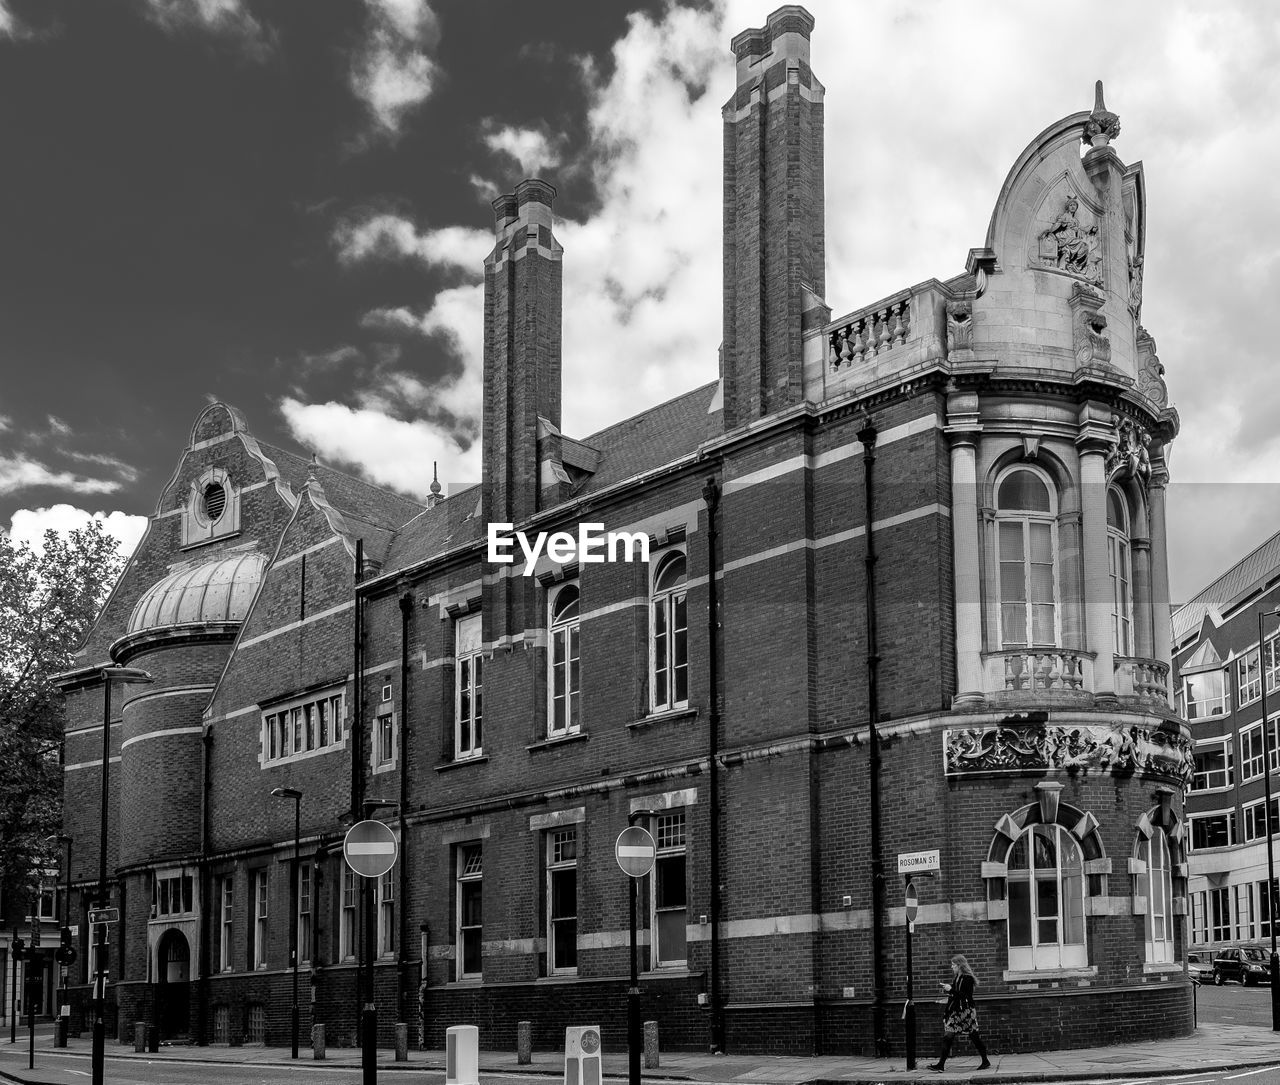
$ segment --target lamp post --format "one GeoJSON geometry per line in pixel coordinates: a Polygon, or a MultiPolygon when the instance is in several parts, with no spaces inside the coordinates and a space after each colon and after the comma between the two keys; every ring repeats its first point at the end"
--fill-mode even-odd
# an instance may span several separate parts
{"type": "MultiPolygon", "coordinates": [[[[1264,794],[1266,831],[1266,848],[1268,872],[1268,913],[1271,941],[1271,951],[1269,961],[1269,974],[1271,993],[1272,1031],[1280,1031],[1280,961],[1277,956],[1277,898],[1275,876],[1273,834],[1276,828],[1272,820],[1271,755],[1270,729],[1267,708],[1267,679],[1265,662],[1264,611],[1258,610],[1259,660],[1263,745],[1264,749],[1264,794]]],[[[1272,610],[1273,615],[1280,612],[1278,608],[1272,610]]]]}
{"type": "MultiPolygon", "coordinates": [[[[107,881],[108,799],[109,777],[111,705],[111,686],[113,680],[143,683],[150,683],[153,679],[149,673],[143,670],[114,665],[102,667],[101,674],[103,682],[102,751],[100,807],[99,869],[98,873],[97,902],[99,907],[106,908],[109,899],[107,881]]],[[[105,994],[107,969],[107,923],[96,923],[94,936],[95,966],[93,1007],[94,1011],[91,1058],[91,1085],[103,1085],[105,1056],[105,994]]]]}
{"type": "Polygon", "coordinates": [[[300,804],[303,793],[295,788],[277,787],[270,792],[274,797],[292,800],[295,806],[294,851],[291,867],[290,896],[290,955],[292,974],[291,1034],[291,1057],[296,1060],[299,1056],[298,956],[298,875],[300,844],[300,804]]]}
{"type": "MultiPolygon", "coordinates": [[[[64,932],[68,932],[70,925],[70,901],[72,877],[71,870],[71,861],[73,838],[66,834],[58,834],[57,842],[65,847],[65,886],[60,911],[60,947],[62,937],[67,936],[64,932]]],[[[57,1002],[59,1017],[55,1025],[55,1037],[61,1039],[61,1045],[65,1046],[66,1032],[65,1020],[61,1015],[61,1008],[65,998],[69,966],[60,956],[59,971],[59,988],[57,1002]]],[[[55,1039],[55,1046],[58,1046],[58,1039],[55,1039]]]]}

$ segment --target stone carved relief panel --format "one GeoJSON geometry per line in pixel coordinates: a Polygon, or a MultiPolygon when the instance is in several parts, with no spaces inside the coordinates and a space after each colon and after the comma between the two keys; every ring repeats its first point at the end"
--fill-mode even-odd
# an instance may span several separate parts
{"type": "Polygon", "coordinates": [[[997,725],[943,730],[945,773],[950,776],[979,773],[1063,770],[1069,774],[1093,771],[1123,776],[1137,775],[1161,777],[1177,782],[1184,790],[1190,787],[1193,765],[1191,742],[1182,734],[1116,723],[1096,725],[997,725]]]}
{"type": "Polygon", "coordinates": [[[1039,233],[1037,254],[1039,266],[1062,271],[1097,286],[1103,285],[1100,229],[1095,216],[1082,209],[1080,198],[1069,191],[1048,226],[1039,233]]]}

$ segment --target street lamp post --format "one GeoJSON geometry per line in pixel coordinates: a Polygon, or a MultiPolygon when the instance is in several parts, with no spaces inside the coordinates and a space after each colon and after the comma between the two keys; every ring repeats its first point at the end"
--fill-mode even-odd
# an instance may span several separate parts
{"type": "Polygon", "coordinates": [[[302,791],[287,787],[277,787],[270,792],[274,797],[292,800],[295,806],[294,851],[291,867],[290,910],[290,956],[292,972],[291,1035],[291,1057],[296,1060],[299,1056],[299,1025],[298,980],[299,957],[298,950],[298,888],[300,841],[300,806],[302,791]]]}
{"type": "MultiPolygon", "coordinates": [[[[111,686],[113,680],[148,683],[153,680],[147,671],[120,666],[106,666],[100,671],[103,680],[102,753],[100,803],[99,865],[97,895],[98,907],[105,908],[109,899],[107,879],[108,797],[110,748],[111,686]]],[[[94,932],[95,966],[93,1007],[94,1011],[91,1058],[91,1085],[103,1085],[105,1056],[105,1004],[107,968],[107,923],[96,923],[94,932]]]]}
{"type": "MultiPolygon", "coordinates": [[[[1271,942],[1271,951],[1269,961],[1269,974],[1271,993],[1272,1031],[1280,1031],[1280,960],[1277,955],[1277,898],[1275,876],[1273,835],[1275,826],[1272,820],[1271,751],[1270,730],[1267,707],[1267,680],[1265,660],[1264,612],[1259,610],[1258,619],[1262,728],[1264,752],[1264,800],[1266,812],[1266,848],[1268,871],[1268,914],[1271,942]]],[[[1280,607],[1271,612],[1280,614],[1280,607]]]]}
{"type": "MultiPolygon", "coordinates": [[[[73,838],[66,834],[58,834],[57,842],[65,846],[65,886],[60,911],[61,930],[60,935],[60,947],[63,935],[70,927],[70,900],[72,879],[71,862],[73,838]]],[[[62,1015],[62,1006],[65,999],[69,967],[67,963],[59,955],[59,990],[57,1000],[58,1018],[55,1024],[55,1046],[65,1046],[67,1021],[62,1015]]]]}

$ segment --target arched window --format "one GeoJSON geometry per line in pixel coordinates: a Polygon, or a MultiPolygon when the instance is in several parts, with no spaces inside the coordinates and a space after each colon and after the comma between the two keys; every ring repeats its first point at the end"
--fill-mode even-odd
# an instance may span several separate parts
{"type": "Polygon", "coordinates": [[[1172,904],[1172,866],[1166,833],[1157,827],[1152,829],[1150,836],[1139,835],[1136,851],[1142,869],[1135,873],[1135,902],[1144,899],[1146,909],[1145,926],[1146,960],[1152,963],[1171,963],[1174,958],[1174,938],[1172,904]]]}
{"type": "Polygon", "coordinates": [[[655,711],[685,706],[688,702],[687,608],[686,601],[686,557],[683,552],[674,551],[662,556],[654,570],[651,603],[650,647],[651,707],[655,711]]]}
{"type": "Polygon", "coordinates": [[[1126,500],[1120,490],[1112,486],[1107,492],[1107,525],[1109,572],[1111,587],[1114,654],[1121,656],[1133,655],[1131,550],[1130,541],[1129,513],[1126,500]]]}
{"type": "Polygon", "coordinates": [[[1056,493],[1049,479],[1036,469],[1020,465],[1007,471],[998,482],[996,493],[1000,643],[1003,649],[1056,646],[1059,642],[1056,493]]]}
{"type": "Polygon", "coordinates": [[[1065,827],[1055,824],[1034,824],[1019,835],[1008,852],[1007,867],[1009,966],[1016,971],[1049,968],[1084,967],[1087,963],[1085,939],[1084,906],[1086,886],[1083,852],[1079,841],[1065,827]]]}
{"type": "Polygon", "coordinates": [[[580,730],[579,687],[579,591],[576,584],[565,584],[551,596],[549,607],[549,695],[550,699],[547,731],[549,737],[576,733],[580,730]]]}

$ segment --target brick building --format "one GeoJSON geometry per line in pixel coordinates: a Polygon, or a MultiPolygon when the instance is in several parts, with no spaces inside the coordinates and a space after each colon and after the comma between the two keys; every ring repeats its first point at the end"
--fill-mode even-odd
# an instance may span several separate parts
{"type": "Polygon", "coordinates": [[[651,828],[659,852],[642,890],[643,1011],[670,1047],[787,1052],[901,1050],[906,936],[898,855],[937,851],[937,874],[922,879],[914,949],[917,991],[930,991],[958,950],[977,966],[984,1028],[998,1050],[1057,1047],[1189,1031],[1192,994],[1180,966],[1186,871],[1182,792],[1192,764],[1187,730],[1170,706],[1164,450],[1177,432],[1151,336],[1140,326],[1145,177],[1111,148],[1119,120],[1101,104],[1051,124],[1018,156],[997,199],[987,236],[952,277],[921,282],[834,319],[824,296],[823,87],[809,67],[810,14],[790,5],[733,39],[739,86],[725,109],[724,291],[721,378],[592,435],[573,439],[561,428],[561,264],[550,184],[527,179],[495,202],[496,242],[485,263],[483,483],[419,505],[255,439],[239,412],[217,403],[201,412],[148,530],[65,684],[67,831],[75,837],[75,915],[96,892],[103,711],[110,717],[108,880],[123,917],[112,947],[119,1035],[151,1016],[165,1033],[208,1042],[288,1042],[290,926],[298,924],[305,1016],[342,1042],[354,1029],[361,897],[340,856],[343,833],[364,800],[377,800],[402,846],[371,907],[380,1031],[405,1020],[433,1047],[452,1023],[478,1023],[483,1045],[509,1046],[526,1019],[539,1046],[557,1046],[568,1023],[600,1022],[609,1046],[623,1046],[629,890],[612,850],[629,817],[651,828]],[[648,558],[611,561],[558,544],[505,564],[490,560],[490,525],[575,534],[584,522],[640,538],[648,558]],[[269,795],[278,786],[302,793],[297,917],[290,915],[294,804],[269,795]],[[110,678],[109,663],[147,671],[150,685],[110,678]]]}
{"type": "Polygon", "coordinates": [[[1189,857],[1189,946],[1213,951],[1229,943],[1270,941],[1273,892],[1268,894],[1266,792],[1269,784],[1272,796],[1271,832],[1280,831],[1280,783],[1275,779],[1280,751],[1275,728],[1280,699],[1276,686],[1280,665],[1276,609],[1280,602],[1280,535],[1275,535],[1230,568],[1174,613],[1173,625],[1179,711],[1190,723],[1194,745],[1194,776],[1187,802],[1189,857]],[[1269,742],[1261,731],[1264,710],[1271,726],[1269,742]],[[1264,771],[1270,746],[1270,781],[1264,771]]]}

